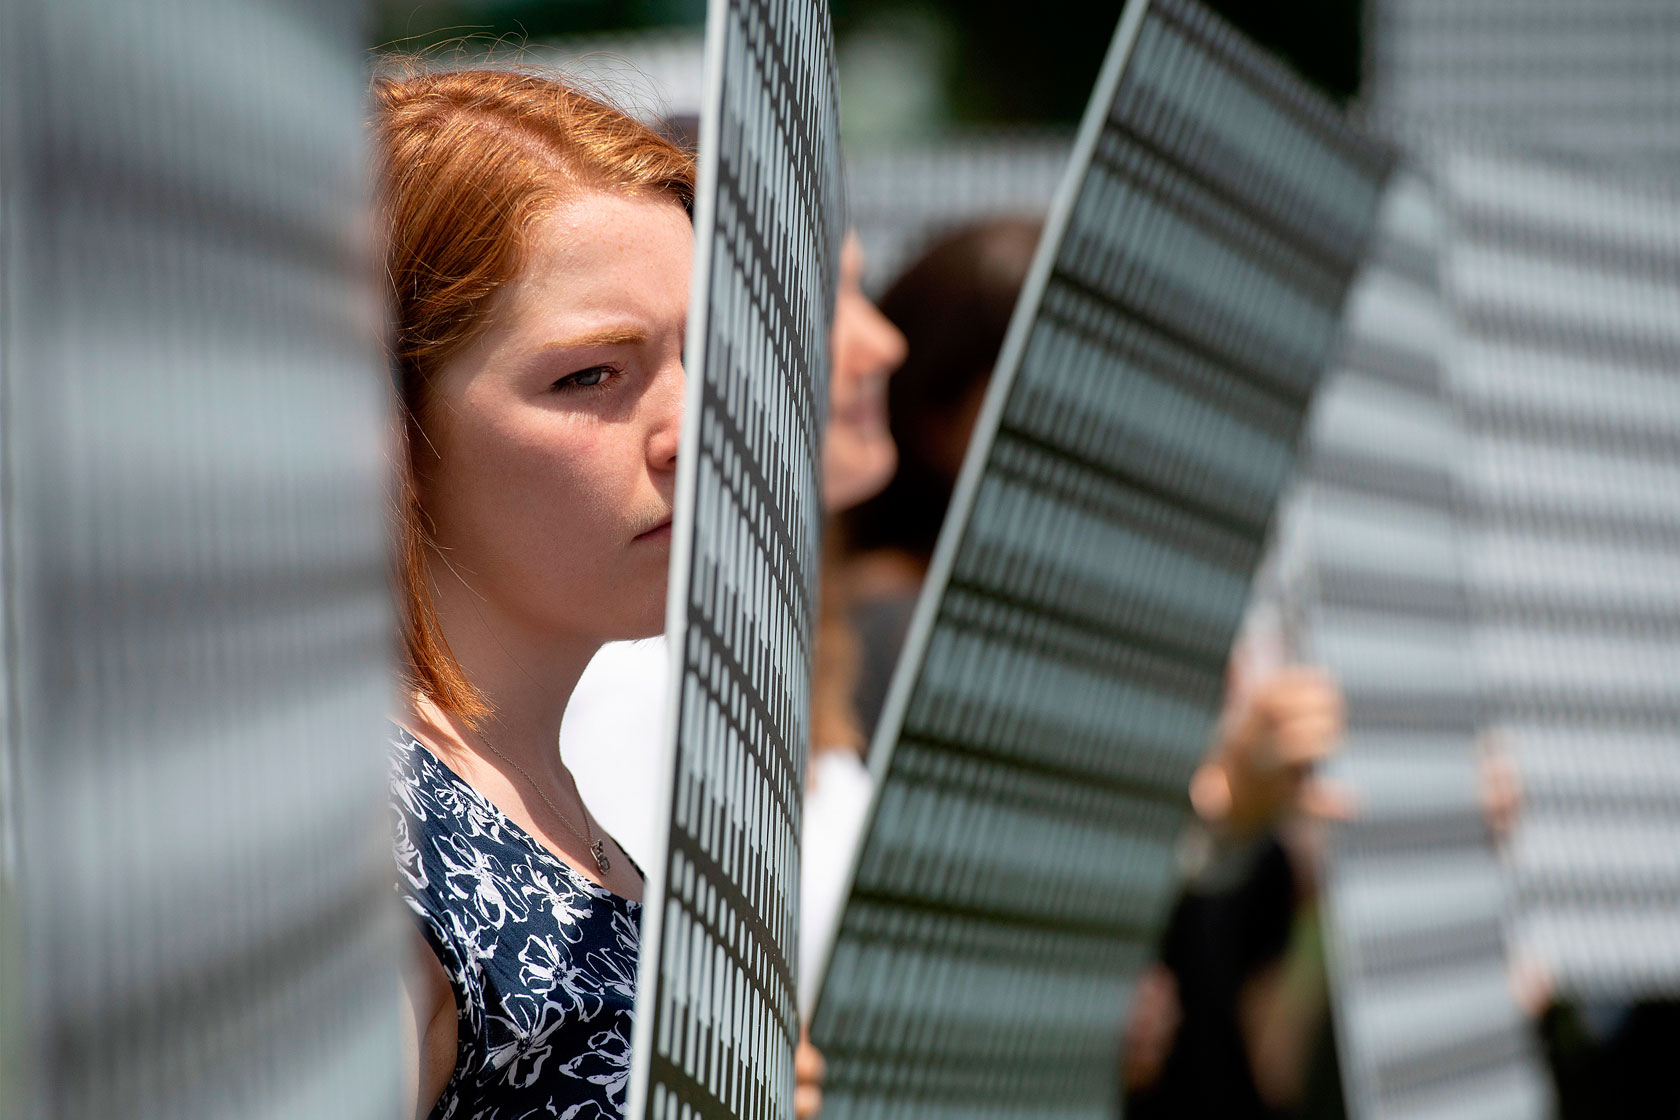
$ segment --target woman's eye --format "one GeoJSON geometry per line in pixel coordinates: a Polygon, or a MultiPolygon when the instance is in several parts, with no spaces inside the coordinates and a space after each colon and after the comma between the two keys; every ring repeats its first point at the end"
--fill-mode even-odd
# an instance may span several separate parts
{"type": "Polygon", "coordinates": [[[614,370],[606,366],[596,366],[564,377],[555,382],[554,388],[558,390],[598,388],[613,375],[614,370]]]}

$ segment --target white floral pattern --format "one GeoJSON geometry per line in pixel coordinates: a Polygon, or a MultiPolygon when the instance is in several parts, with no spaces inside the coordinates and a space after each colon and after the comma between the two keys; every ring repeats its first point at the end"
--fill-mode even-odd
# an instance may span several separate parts
{"type": "Polygon", "coordinates": [[[431,1114],[432,1120],[520,1120],[548,1116],[574,1120],[618,1120],[624,1113],[641,907],[585,879],[460,778],[403,729],[393,729],[391,785],[398,894],[414,915],[449,977],[459,1013],[456,1069],[431,1114]]]}

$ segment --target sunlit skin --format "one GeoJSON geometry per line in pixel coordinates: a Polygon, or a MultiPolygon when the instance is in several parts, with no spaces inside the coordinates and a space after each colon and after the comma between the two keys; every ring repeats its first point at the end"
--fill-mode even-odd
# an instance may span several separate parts
{"type": "MultiPolygon", "coordinates": [[[[421,504],[436,546],[429,569],[439,621],[453,653],[495,713],[476,731],[420,696],[411,699],[400,719],[468,782],[585,876],[628,898],[640,898],[642,883],[627,858],[609,841],[610,869],[603,875],[572,828],[598,833],[555,746],[566,703],[591,656],[605,641],[649,636],[662,630],[684,375],[682,361],[693,231],[684,210],[671,199],[590,192],[545,215],[525,233],[523,271],[498,294],[485,332],[439,371],[422,420],[425,438],[415,452],[421,504]],[[530,779],[485,748],[486,742],[518,762],[530,779]]],[[[456,1057],[456,1007],[442,966],[416,933],[406,991],[409,1084],[416,1116],[426,1116],[449,1079],[456,1057]]]]}
{"type": "MultiPolygon", "coordinates": [[[[651,636],[663,629],[684,373],[682,363],[693,234],[686,212],[669,199],[588,192],[542,218],[525,233],[523,271],[497,295],[487,330],[439,371],[422,423],[425,438],[415,451],[420,501],[436,546],[429,570],[441,629],[468,679],[484,694],[494,714],[476,731],[422,697],[411,698],[400,720],[468,782],[580,873],[625,897],[640,899],[643,885],[630,862],[608,838],[610,869],[602,874],[569,825],[600,835],[556,749],[561,716],[588,661],[604,642],[651,636]],[[541,787],[486,749],[488,742],[516,761],[541,787]]],[[[446,974],[432,950],[415,933],[404,991],[407,1084],[416,1117],[427,1116],[454,1072],[457,1010],[446,974]]],[[[803,1041],[799,1054],[797,1114],[811,1118],[820,1106],[820,1057],[803,1041]]]]}
{"type": "Polygon", "coordinates": [[[823,499],[830,513],[850,508],[879,492],[890,480],[897,465],[897,451],[888,425],[887,380],[904,361],[907,346],[903,335],[868,299],[861,288],[863,256],[855,234],[844,245],[834,321],[829,423],[823,443],[823,499]]]}
{"type": "MultiPolygon", "coordinates": [[[[590,192],[538,220],[527,233],[523,272],[498,294],[483,334],[439,370],[420,421],[425,437],[415,449],[419,496],[435,544],[428,565],[438,617],[453,654],[494,713],[476,732],[419,698],[414,702],[415,732],[474,784],[593,878],[597,869],[566,824],[581,828],[583,809],[554,745],[567,700],[590,657],[605,641],[656,634],[662,626],[683,384],[682,360],[692,234],[685,211],[669,200],[590,192]],[[567,819],[534,795],[531,781],[485,747],[486,742],[524,767],[567,819]]],[[[631,895],[640,886],[627,866],[599,877],[605,886],[631,895]]]]}
{"type": "Polygon", "coordinates": [[[483,672],[460,646],[469,633],[488,628],[511,654],[510,639],[545,662],[609,641],[658,633],[663,621],[668,533],[651,533],[671,520],[683,380],[682,359],[692,235],[687,216],[674,202],[593,193],[540,221],[530,232],[525,274],[502,292],[489,329],[440,373],[425,425],[431,446],[418,454],[422,506],[430,516],[437,545],[433,573],[440,614],[453,648],[476,683],[483,672]]]}

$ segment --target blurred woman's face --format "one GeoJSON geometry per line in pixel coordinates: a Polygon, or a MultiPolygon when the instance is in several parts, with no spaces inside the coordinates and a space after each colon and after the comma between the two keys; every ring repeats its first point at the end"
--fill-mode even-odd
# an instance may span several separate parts
{"type": "Polygon", "coordinates": [[[888,426],[887,380],[905,360],[906,339],[862,293],[862,252],[854,234],[845,241],[832,333],[833,360],[829,420],[823,442],[823,498],[830,513],[854,506],[878,493],[890,481],[897,464],[897,451],[888,426]]]}
{"type": "Polygon", "coordinates": [[[475,608],[540,638],[575,637],[601,641],[647,636],[662,630],[683,383],[682,358],[693,232],[684,210],[671,199],[590,192],[549,214],[528,229],[523,272],[498,294],[485,332],[439,372],[421,424],[427,437],[415,451],[421,503],[436,545],[432,574],[438,585],[459,579],[472,594],[475,608]]]}

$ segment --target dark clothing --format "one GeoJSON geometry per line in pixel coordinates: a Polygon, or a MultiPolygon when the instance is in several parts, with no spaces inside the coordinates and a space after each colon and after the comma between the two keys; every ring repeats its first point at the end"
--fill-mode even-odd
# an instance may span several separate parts
{"type": "Polygon", "coordinates": [[[572,1120],[616,1120],[623,1115],[628,1078],[641,906],[587,880],[499,810],[405,731],[397,727],[391,745],[391,786],[398,874],[395,887],[450,978],[458,1014],[458,1046],[455,1070],[431,1115],[434,1120],[511,1120],[528,1117],[566,1117],[572,1120]]]}
{"type": "Polygon", "coordinates": [[[860,727],[870,742],[881,715],[918,598],[918,592],[910,591],[898,595],[862,600],[853,607],[852,619],[860,645],[860,665],[854,705],[860,727]]]}
{"type": "Polygon", "coordinates": [[[1161,945],[1161,961],[1176,980],[1182,1020],[1158,1081],[1147,1091],[1131,1095],[1126,1107],[1127,1120],[1203,1117],[1225,1120],[1264,1120],[1272,1115],[1256,1089],[1238,1018],[1238,1001],[1245,983],[1265,966],[1281,960],[1287,948],[1296,908],[1296,879],[1286,851],[1276,839],[1269,836],[1243,857],[1251,862],[1238,869],[1224,889],[1190,888],[1180,895],[1161,945]]]}

